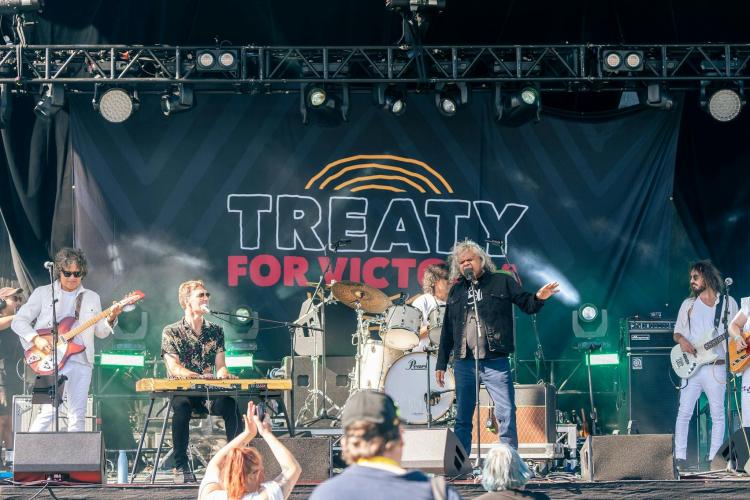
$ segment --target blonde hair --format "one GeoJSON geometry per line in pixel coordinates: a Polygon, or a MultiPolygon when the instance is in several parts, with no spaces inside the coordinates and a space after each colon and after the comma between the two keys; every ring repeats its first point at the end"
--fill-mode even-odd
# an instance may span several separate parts
{"type": "Polygon", "coordinates": [[[422,289],[424,293],[434,294],[436,283],[442,279],[448,280],[448,268],[446,264],[442,263],[438,263],[426,267],[423,274],[423,282],[422,289]]]}
{"type": "Polygon", "coordinates": [[[205,288],[205,283],[201,280],[190,280],[180,284],[178,290],[178,300],[180,305],[183,310],[187,307],[187,301],[192,291],[198,288],[205,288]]]}

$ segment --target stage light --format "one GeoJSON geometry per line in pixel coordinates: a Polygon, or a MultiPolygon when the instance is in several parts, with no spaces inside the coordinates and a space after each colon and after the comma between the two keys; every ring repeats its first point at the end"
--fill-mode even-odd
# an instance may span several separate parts
{"type": "Polygon", "coordinates": [[[165,92],[161,97],[161,108],[164,115],[168,116],[175,113],[189,110],[194,104],[194,93],[192,88],[181,83],[169,91],[165,92]]]}
{"type": "Polygon", "coordinates": [[[622,71],[641,71],[644,67],[644,51],[631,50],[607,49],[602,51],[602,68],[605,72],[616,73],[622,71]]]}
{"type": "Polygon", "coordinates": [[[324,86],[320,84],[302,84],[300,91],[300,111],[302,115],[303,124],[307,124],[310,118],[314,118],[315,123],[322,126],[338,126],[343,122],[347,121],[349,105],[349,89],[347,84],[342,84],[338,86],[324,86]]]}
{"type": "Polygon", "coordinates": [[[228,352],[225,357],[225,363],[228,368],[252,368],[254,365],[254,357],[252,353],[242,353],[228,352]]]}
{"type": "Polygon", "coordinates": [[[437,84],[435,88],[435,104],[441,114],[449,117],[454,116],[457,112],[460,106],[465,105],[468,101],[468,88],[466,82],[459,82],[454,84],[437,84]]]}
{"type": "Polygon", "coordinates": [[[129,92],[121,88],[110,88],[103,92],[99,97],[99,86],[95,90],[94,98],[92,102],[94,109],[98,111],[104,119],[112,123],[121,123],[128,119],[139,108],[140,102],[138,98],[137,91],[129,92]]]}
{"type": "Polygon", "coordinates": [[[240,305],[234,309],[233,316],[229,317],[227,332],[227,337],[228,351],[255,351],[257,348],[257,338],[259,331],[259,314],[246,305],[240,305]]]}
{"type": "Polygon", "coordinates": [[[44,4],[44,0],[2,0],[0,3],[0,15],[5,14],[18,14],[24,12],[37,11],[41,11],[44,4]]]}
{"type": "Polygon", "coordinates": [[[710,84],[707,82],[701,82],[700,101],[701,107],[711,115],[716,120],[722,122],[728,122],[736,118],[740,113],[746,102],[744,94],[744,87],[741,81],[736,89],[721,88],[712,92],[709,98],[706,97],[708,93],[710,84]]]}
{"type": "Polygon", "coordinates": [[[112,352],[102,352],[99,357],[99,365],[104,366],[131,367],[145,367],[145,355],[138,353],[112,352]]]}
{"type": "Polygon", "coordinates": [[[586,357],[586,361],[588,365],[593,366],[619,365],[619,357],[618,353],[589,353],[586,357]]]}
{"type": "Polygon", "coordinates": [[[575,336],[579,338],[596,338],[606,336],[608,325],[608,317],[607,310],[599,307],[591,303],[584,303],[576,310],[572,311],[572,328],[575,336]]]}
{"type": "Polygon", "coordinates": [[[504,125],[515,127],[522,125],[531,121],[539,121],[540,117],[541,103],[541,96],[537,88],[529,86],[516,91],[504,93],[499,83],[495,87],[495,98],[496,120],[504,125]]]}
{"type": "Polygon", "coordinates": [[[41,97],[35,106],[34,111],[35,113],[40,119],[47,120],[61,109],[64,103],[64,86],[57,84],[49,84],[44,86],[41,97]]]}
{"type": "Polygon", "coordinates": [[[400,116],[404,114],[406,110],[406,92],[402,89],[396,86],[390,85],[377,85],[375,88],[375,96],[378,106],[396,116],[400,116]]]}
{"type": "Polygon", "coordinates": [[[196,58],[196,69],[200,71],[233,71],[237,69],[238,63],[237,51],[233,49],[201,49],[196,51],[195,60],[196,58]]]}
{"type": "Polygon", "coordinates": [[[646,103],[648,106],[668,111],[674,109],[674,102],[668,90],[663,85],[656,83],[648,84],[646,95],[646,103]]]}

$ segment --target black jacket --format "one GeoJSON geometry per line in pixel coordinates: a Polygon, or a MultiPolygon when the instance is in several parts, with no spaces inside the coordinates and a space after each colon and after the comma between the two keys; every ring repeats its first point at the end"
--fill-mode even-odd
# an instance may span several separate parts
{"type": "MultiPolygon", "coordinates": [[[[488,347],[491,352],[508,354],[514,352],[514,334],[513,303],[528,314],[537,313],[545,302],[536,298],[535,294],[523,291],[510,274],[502,271],[492,273],[484,272],[478,280],[477,288],[482,294],[482,299],[478,304],[483,334],[487,335],[488,347]]],[[[452,286],[448,296],[436,367],[437,370],[445,370],[452,351],[455,358],[465,358],[464,325],[468,303],[469,284],[463,277],[452,286]]]]}

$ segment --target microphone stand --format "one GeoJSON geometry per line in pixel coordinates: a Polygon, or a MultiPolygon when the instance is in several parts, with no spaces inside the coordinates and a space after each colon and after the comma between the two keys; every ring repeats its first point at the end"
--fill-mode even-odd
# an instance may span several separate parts
{"type": "Polygon", "coordinates": [[[478,310],[478,304],[477,289],[475,285],[475,279],[472,271],[471,279],[467,279],[473,295],[473,310],[476,323],[474,361],[475,359],[475,396],[476,400],[475,404],[476,418],[476,434],[477,456],[475,464],[475,468],[479,468],[481,464],[481,430],[480,422],[481,418],[480,411],[480,401],[479,397],[480,389],[479,364],[478,352],[479,350],[479,340],[482,336],[481,331],[481,325],[478,310]]]}
{"type": "Polygon", "coordinates": [[[56,314],[56,304],[57,300],[54,287],[55,278],[53,272],[55,267],[51,265],[48,269],[51,287],[52,323],[52,329],[51,327],[52,337],[53,365],[53,385],[51,393],[52,397],[52,403],[54,407],[54,432],[59,432],[59,403],[58,399],[59,383],[59,377],[58,354],[57,346],[59,338],[59,326],[56,314]]]}
{"type": "Polygon", "coordinates": [[[733,456],[733,417],[731,409],[731,394],[730,379],[733,380],[729,362],[729,341],[728,318],[728,307],[730,298],[729,291],[732,282],[725,282],[724,299],[724,308],[722,318],[722,322],[724,326],[725,340],[724,338],[725,355],[726,391],[725,409],[728,429],[728,456],[726,470],[736,472],[737,468],[733,456]]]}

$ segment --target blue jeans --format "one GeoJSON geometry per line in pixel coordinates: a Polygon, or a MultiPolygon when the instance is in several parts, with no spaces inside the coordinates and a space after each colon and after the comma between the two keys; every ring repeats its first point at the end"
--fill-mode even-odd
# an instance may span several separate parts
{"type": "MultiPolygon", "coordinates": [[[[480,380],[484,385],[495,404],[494,411],[498,424],[500,441],[517,449],[518,445],[516,418],[515,396],[508,357],[495,359],[479,360],[479,370],[480,380]]],[[[457,413],[454,431],[457,437],[468,453],[471,449],[471,436],[473,424],[473,416],[476,403],[475,380],[475,359],[457,359],[454,363],[454,372],[456,387],[457,413]]]]}

